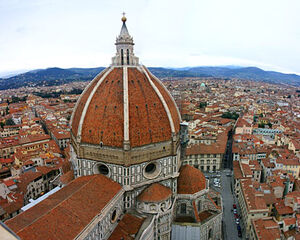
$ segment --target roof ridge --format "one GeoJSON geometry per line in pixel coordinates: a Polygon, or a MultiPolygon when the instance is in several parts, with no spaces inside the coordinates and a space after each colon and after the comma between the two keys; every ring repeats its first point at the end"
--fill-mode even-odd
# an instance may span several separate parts
{"type": "MultiPolygon", "coordinates": [[[[22,231],[27,227],[31,225],[35,222],[37,221],[50,212],[54,209],[59,206],[68,199],[72,196],[89,183],[90,183],[92,179],[93,179],[98,175],[94,175],[93,177],[80,187],[74,192],[58,204],[53,207],[47,211],[45,213],[41,215],[29,224],[28,224],[21,229],[16,232],[18,233],[22,231]]],[[[24,212],[26,212],[25,210],[24,212]]]]}

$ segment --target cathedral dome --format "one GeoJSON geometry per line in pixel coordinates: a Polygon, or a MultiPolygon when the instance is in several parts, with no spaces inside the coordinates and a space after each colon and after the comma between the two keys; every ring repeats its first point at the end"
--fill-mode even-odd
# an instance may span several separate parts
{"type": "Polygon", "coordinates": [[[145,66],[139,65],[138,58],[133,55],[133,40],[128,31],[124,19],[122,19],[123,25],[119,36],[116,41],[117,52],[115,57],[112,60],[112,65],[101,72],[92,80],[81,95],[75,107],[71,120],[71,128],[72,142],[75,150],[79,155],[90,150],[81,150],[85,146],[105,148],[112,148],[118,150],[130,150],[148,145],[170,141],[174,142],[179,133],[180,123],[180,116],[176,105],[172,97],[161,81],[152,74],[145,66]]]}
{"type": "Polygon", "coordinates": [[[177,193],[180,194],[193,194],[205,189],[206,187],[206,179],[203,173],[199,170],[189,165],[183,165],[180,170],[180,174],[178,180],[178,184],[177,193]]]}
{"type": "Polygon", "coordinates": [[[172,194],[172,193],[171,189],[162,185],[158,183],[154,183],[147,188],[143,190],[141,194],[137,197],[138,201],[143,202],[160,202],[165,200],[169,198],[172,194]]]}

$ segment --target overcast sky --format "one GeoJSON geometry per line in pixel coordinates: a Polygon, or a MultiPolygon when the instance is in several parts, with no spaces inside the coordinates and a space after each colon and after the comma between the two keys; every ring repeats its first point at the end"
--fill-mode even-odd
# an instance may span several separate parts
{"type": "Polygon", "coordinates": [[[232,65],[257,66],[267,70],[300,73],[300,0],[294,0],[137,0],[0,0],[0,73],[17,70],[53,67],[89,67],[108,66],[111,62],[111,58],[115,53],[115,40],[120,31],[122,12],[126,12],[128,30],[135,40],[135,55],[139,57],[141,63],[149,67],[154,66],[170,67],[232,65]]]}

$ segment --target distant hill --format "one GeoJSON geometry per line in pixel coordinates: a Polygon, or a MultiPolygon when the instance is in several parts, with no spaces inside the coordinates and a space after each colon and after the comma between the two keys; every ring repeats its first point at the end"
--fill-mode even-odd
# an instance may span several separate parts
{"type": "Polygon", "coordinates": [[[185,68],[184,72],[185,71],[194,73],[212,75],[210,76],[225,78],[237,78],[264,82],[280,84],[285,84],[297,86],[300,86],[300,76],[295,74],[286,74],[278,72],[272,71],[265,71],[259,68],[255,67],[192,67],[190,68],[185,68]]]}
{"type": "Polygon", "coordinates": [[[151,72],[152,73],[159,78],[170,77],[212,77],[212,75],[204,73],[201,73],[189,71],[176,69],[163,68],[155,67],[149,67],[149,69],[151,72]]]}
{"type": "Polygon", "coordinates": [[[0,90],[12,88],[26,87],[43,86],[48,86],[59,85],[70,82],[75,81],[89,81],[100,72],[105,68],[103,66],[98,68],[73,68],[69,69],[53,68],[34,70],[8,78],[4,79],[0,79],[0,90]]]}
{"type": "MultiPolygon", "coordinates": [[[[259,68],[253,67],[247,67],[230,66],[226,67],[188,67],[175,69],[167,68],[150,67],[149,70],[155,75],[160,78],[169,77],[208,77],[231,78],[238,78],[278,84],[287,84],[296,86],[300,86],[300,76],[293,74],[287,74],[271,71],[265,71],[259,68]]],[[[56,68],[40,69],[27,72],[8,78],[0,78],[0,90],[17,88],[21,87],[48,86],[59,85],[70,82],[77,81],[90,81],[100,72],[105,68],[103,67],[99,67],[97,68],[72,68],[68,69],[56,68]]]]}

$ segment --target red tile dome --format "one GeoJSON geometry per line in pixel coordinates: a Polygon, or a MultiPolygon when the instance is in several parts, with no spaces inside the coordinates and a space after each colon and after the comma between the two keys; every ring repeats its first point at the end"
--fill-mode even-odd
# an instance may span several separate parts
{"type": "Polygon", "coordinates": [[[102,72],[89,84],[80,97],[76,106],[73,114],[71,127],[73,136],[83,143],[99,145],[100,143],[104,146],[123,148],[124,142],[128,141],[131,148],[171,140],[173,134],[178,134],[180,125],[180,117],[174,101],[171,96],[161,82],[149,72],[147,68],[143,66],[111,66],[102,72]]]}
{"type": "Polygon", "coordinates": [[[152,184],[141,192],[141,194],[137,197],[138,201],[143,202],[160,202],[165,200],[169,198],[172,194],[172,193],[171,189],[162,185],[158,183],[153,183],[155,184],[152,184]]]}
{"type": "Polygon", "coordinates": [[[205,189],[206,187],[206,179],[203,173],[199,170],[189,165],[185,165],[181,167],[180,172],[178,179],[177,193],[180,194],[193,194],[200,191],[205,189]]]}

